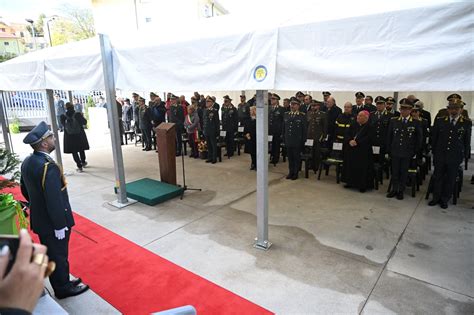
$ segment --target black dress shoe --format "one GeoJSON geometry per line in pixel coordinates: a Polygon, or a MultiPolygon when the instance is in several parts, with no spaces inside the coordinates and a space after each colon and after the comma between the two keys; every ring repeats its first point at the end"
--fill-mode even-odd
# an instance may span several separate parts
{"type": "Polygon", "coordinates": [[[366,189],[362,188],[358,190],[360,191],[358,192],[365,193],[366,191],[366,189]]]}
{"type": "Polygon", "coordinates": [[[77,285],[81,284],[82,280],[81,278],[76,278],[78,279],[71,280],[70,282],[73,286],[77,286],[77,285]]]}
{"type": "Polygon", "coordinates": [[[212,164],[216,164],[218,162],[214,160],[210,163],[212,164]]]}
{"type": "Polygon", "coordinates": [[[448,207],[447,202],[441,201],[439,203],[441,208],[443,209],[447,209],[448,207]]]}
{"type": "Polygon", "coordinates": [[[286,177],[286,179],[292,179],[293,175],[292,174],[288,174],[286,177]]]}
{"type": "Polygon", "coordinates": [[[348,184],[344,185],[344,188],[352,188],[352,186],[348,184]]]}
{"type": "Polygon", "coordinates": [[[386,196],[388,198],[392,198],[396,196],[398,194],[394,191],[389,192],[386,196]]]}
{"type": "Polygon", "coordinates": [[[292,176],[291,180],[297,180],[298,178],[298,174],[296,174],[292,176]]]}
{"type": "Polygon", "coordinates": [[[256,169],[255,165],[251,165],[250,170],[255,170],[256,169]]]}
{"type": "Polygon", "coordinates": [[[398,192],[396,198],[399,200],[403,200],[404,199],[404,195],[403,192],[399,192],[399,194],[398,192]]]}
{"type": "Polygon", "coordinates": [[[213,161],[211,160],[206,160],[206,163],[211,163],[213,161]]]}
{"type": "Polygon", "coordinates": [[[430,206],[434,206],[438,204],[440,202],[437,200],[433,200],[435,199],[431,200],[428,204],[430,206]]]}
{"type": "Polygon", "coordinates": [[[81,285],[74,286],[72,285],[68,286],[68,288],[63,290],[64,291],[56,292],[55,293],[56,298],[60,299],[64,299],[65,298],[79,295],[83,293],[89,289],[89,287],[90,286],[81,284],[81,285]]]}

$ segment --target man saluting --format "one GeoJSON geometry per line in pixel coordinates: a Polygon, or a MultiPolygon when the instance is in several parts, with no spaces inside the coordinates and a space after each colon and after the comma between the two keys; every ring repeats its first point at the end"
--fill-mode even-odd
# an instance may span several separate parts
{"type": "Polygon", "coordinates": [[[23,142],[32,146],[34,152],[23,161],[21,168],[21,191],[30,204],[30,214],[31,228],[39,237],[41,243],[47,246],[47,256],[56,263],[56,268],[49,278],[56,297],[60,299],[81,294],[90,288],[86,285],[81,284],[81,278],[71,281],[69,277],[68,246],[71,231],[74,221],[63,174],[59,165],[51,158],[50,154],[55,148],[55,139],[45,122],[41,122],[25,136],[23,142]]]}

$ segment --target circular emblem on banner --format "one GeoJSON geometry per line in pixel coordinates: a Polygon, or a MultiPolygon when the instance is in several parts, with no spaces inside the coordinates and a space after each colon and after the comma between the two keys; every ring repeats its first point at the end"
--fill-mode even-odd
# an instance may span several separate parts
{"type": "Polygon", "coordinates": [[[254,78],[257,82],[261,82],[265,80],[267,76],[267,70],[265,66],[261,65],[260,65],[256,67],[254,71],[254,78]]]}

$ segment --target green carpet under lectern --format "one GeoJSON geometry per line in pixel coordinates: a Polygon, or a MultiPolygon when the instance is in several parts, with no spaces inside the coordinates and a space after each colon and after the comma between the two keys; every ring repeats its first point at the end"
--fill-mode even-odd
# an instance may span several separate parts
{"type": "Polygon", "coordinates": [[[173,198],[177,196],[180,196],[182,192],[182,188],[177,186],[155,180],[148,178],[144,178],[139,180],[131,182],[126,184],[127,196],[140,202],[152,206],[158,204],[173,198]]]}

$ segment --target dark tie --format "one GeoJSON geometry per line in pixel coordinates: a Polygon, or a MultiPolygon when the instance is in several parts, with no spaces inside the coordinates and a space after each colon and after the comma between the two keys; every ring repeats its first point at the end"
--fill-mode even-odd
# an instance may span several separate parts
{"type": "Polygon", "coordinates": [[[404,125],[407,121],[407,119],[405,117],[403,120],[404,125]]]}
{"type": "Polygon", "coordinates": [[[451,122],[454,127],[456,122],[455,118],[452,118],[451,122]]]}

